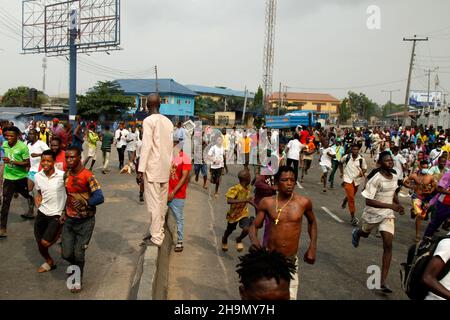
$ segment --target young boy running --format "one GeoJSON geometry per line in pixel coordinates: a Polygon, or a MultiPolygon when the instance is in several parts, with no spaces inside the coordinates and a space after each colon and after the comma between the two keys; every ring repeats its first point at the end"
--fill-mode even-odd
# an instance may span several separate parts
{"type": "Polygon", "coordinates": [[[62,226],[61,222],[61,218],[66,202],[67,198],[64,181],[64,172],[57,169],[54,167],[56,156],[51,150],[45,150],[41,157],[41,162],[42,170],[35,175],[35,184],[37,192],[35,199],[36,206],[39,210],[35,221],[34,230],[35,237],[41,256],[45,259],[45,263],[41,265],[37,272],[42,273],[47,272],[56,268],[55,262],[51,257],[49,253],[49,249],[56,241],[61,231],[62,226]]]}
{"type": "Polygon", "coordinates": [[[236,238],[236,248],[238,252],[242,252],[244,248],[242,241],[248,234],[249,228],[253,221],[253,218],[249,218],[249,211],[246,204],[250,204],[255,207],[251,194],[251,189],[250,185],[251,177],[249,170],[244,169],[238,173],[239,182],[240,183],[230,188],[226,194],[227,201],[231,206],[231,207],[227,214],[227,222],[228,220],[227,228],[222,239],[222,251],[228,251],[228,238],[237,227],[238,223],[242,231],[240,236],[236,238]]]}
{"type": "Polygon", "coordinates": [[[216,137],[216,144],[209,150],[208,155],[209,159],[211,162],[211,183],[215,185],[215,198],[219,197],[218,196],[218,192],[222,173],[224,166],[224,156],[225,152],[223,146],[223,140],[221,136],[216,137]]]}

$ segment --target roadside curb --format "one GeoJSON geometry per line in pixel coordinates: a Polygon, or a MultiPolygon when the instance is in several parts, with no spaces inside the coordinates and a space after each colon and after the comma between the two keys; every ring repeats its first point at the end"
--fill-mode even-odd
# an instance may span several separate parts
{"type": "Polygon", "coordinates": [[[176,236],[176,223],[172,213],[169,209],[166,216],[165,233],[165,239],[160,249],[155,246],[143,247],[140,256],[138,260],[135,274],[130,292],[130,300],[166,300],[167,298],[168,281],[169,273],[169,262],[171,253],[175,243],[174,236],[176,236]]]}

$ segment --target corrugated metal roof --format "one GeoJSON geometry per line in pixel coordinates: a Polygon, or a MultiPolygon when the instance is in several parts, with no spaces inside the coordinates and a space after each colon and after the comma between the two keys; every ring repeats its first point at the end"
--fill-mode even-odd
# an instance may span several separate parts
{"type": "MultiPolygon", "coordinates": [[[[317,102],[324,102],[341,103],[339,102],[341,101],[334,97],[329,94],[317,93],[295,93],[290,92],[286,93],[281,94],[285,101],[286,100],[308,101],[317,102]]],[[[270,100],[274,100],[278,101],[280,96],[279,92],[274,92],[270,98],[268,99],[270,100]]]]}
{"type": "MultiPolygon", "coordinates": [[[[124,92],[129,95],[134,94],[143,95],[145,96],[156,92],[156,79],[119,79],[115,81],[121,86],[121,87],[124,92]]],[[[158,91],[162,94],[173,94],[189,96],[197,96],[197,94],[184,86],[178,83],[172,79],[158,79],[158,91]]]]}
{"type": "Polygon", "coordinates": [[[33,114],[37,113],[42,112],[44,111],[38,108],[20,107],[0,107],[0,114],[21,115],[33,114]]]}
{"type": "MultiPolygon", "coordinates": [[[[245,91],[239,91],[226,88],[209,87],[205,86],[197,85],[186,85],[186,87],[195,92],[199,94],[206,94],[217,95],[222,96],[237,97],[245,98],[245,91]]],[[[248,98],[250,99],[254,99],[255,94],[250,92],[248,94],[248,98]]]]}

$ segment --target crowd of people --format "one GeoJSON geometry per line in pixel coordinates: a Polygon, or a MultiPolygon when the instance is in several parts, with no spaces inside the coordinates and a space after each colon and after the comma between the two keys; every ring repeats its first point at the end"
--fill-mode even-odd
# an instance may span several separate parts
{"type": "MultiPolygon", "coordinates": [[[[60,243],[63,258],[83,272],[86,250],[94,230],[96,207],[105,201],[100,185],[92,172],[100,149],[103,156],[101,173],[109,174],[111,148],[116,147],[120,173],[135,173],[139,191],[139,201],[146,204],[150,219],[149,233],[144,237],[142,245],[160,247],[164,240],[164,225],[168,207],[174,216],[177,226],[177,241],[174,249],[178,254],[184,250],[184,211],[191,174],[197,183],[202,174],[202,188],[208,189],[208,181],[212,184],[216,201],[223,195],[230,207],[226,215],[226,224],[220,247],[225,252],[229,250],[229,238],[238,226],[241,230],[235,241],[237,252],[244,252],[244,239],[248,236],[251,242],[250,253],[242,257],[238,272],[242,281],[241,294],[243,298],[255,297],[255,291],[249,292],[249,279],[258,280],[245,269],[252,268],[262,274],[265,265],[269,270],[267,276],[275,277],[276,289],[272,297],[298,299],[298,252],[303,216],[307,219],[310,242],[304,257],[305,263],[314,264],[316,259],[318,230],[312,201],[296,191],[296,186],[302,184],[316,160],[321,173],[320,181],[324,195],[335,186],[335,176],[338,171],[342,182],[342,208],[349,210],[349,223],[355,226],[350,237],[355,248],[373,232],[383,240],[381,290],[385,293],[393,292],[387,283],[392,254],[396,213],[403,215],[405,211],[398,196],[411,197],[411,217],[416,222],[416,242],[430,241],[439,228],[450,230],[450,131],[419,127],[359,128],[342,129],[299,126],[295,130],[239,129],[218,129],[195,127],[190,133],[180,122],[175,127],[169,119],[160,113],[160,97],[154,94],[149,96],[147,102],[148,117],[141,124],[119,122],[117,128],[77,119],[74,129],[70,124],[62,125],[56,117],[51,124],[32,121],[23,133],[9,121],[0,124],[2,196],[0,238],[7,238],[7,219],[12,198],[20,194],[27,200],[28,208],[22,219],[35,219],[34,231],[38,249],[45,261],[37,271],[41,273],[51,271],[57,266],[47,250],[56,243],[60,243]],[[221,193],[222,176],[233,171],[231,165],[243,166],[237,173],[237,184],[221,193]],[[356,195],[359,190],[366,202],[362,215],[357,212],[356,195]],[[421,229],[423,222],[429,220],[425,233],[421,229]],[[262,228],[264,232],[260,240],[257,230],[262,228]]],[[[430,298],[448,297],[450,287],[448,278],[432,284],[430,298]]],[[[80,292],[81,284],[71,291],[80,292]]]]}

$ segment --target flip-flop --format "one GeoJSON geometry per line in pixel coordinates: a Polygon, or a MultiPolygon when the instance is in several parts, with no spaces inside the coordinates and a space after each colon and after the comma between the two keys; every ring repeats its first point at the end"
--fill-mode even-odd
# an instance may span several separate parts
{"type": "Polygon", "coordinates": [[[236,249],[238,252],[242,252],[244,250],[244,246],[242,242],[237,242],[236,245],[236,249]]]}
{"type": "Polygon", "coordinates": [[[38,270],[38,273],[43,273],[51,271],[56,269],[58,267],[55,265],[50,266],[46,261],[44,264],[42,264],[38,270]]]}
{"type": "Polygon", "coordinates": [[[358,231],[358,230],[356,227],[354,230],[353,228],[352,235],[352,243],[353,247],[357,248],[359,245],[359,240],[357,235],[358,231]]]}
{"type": "Polygon", "coordinates": [[[222,250],[223,252],[227,252],[228,250],[228,244],[226,243],[222,243],[222,250]]]}

